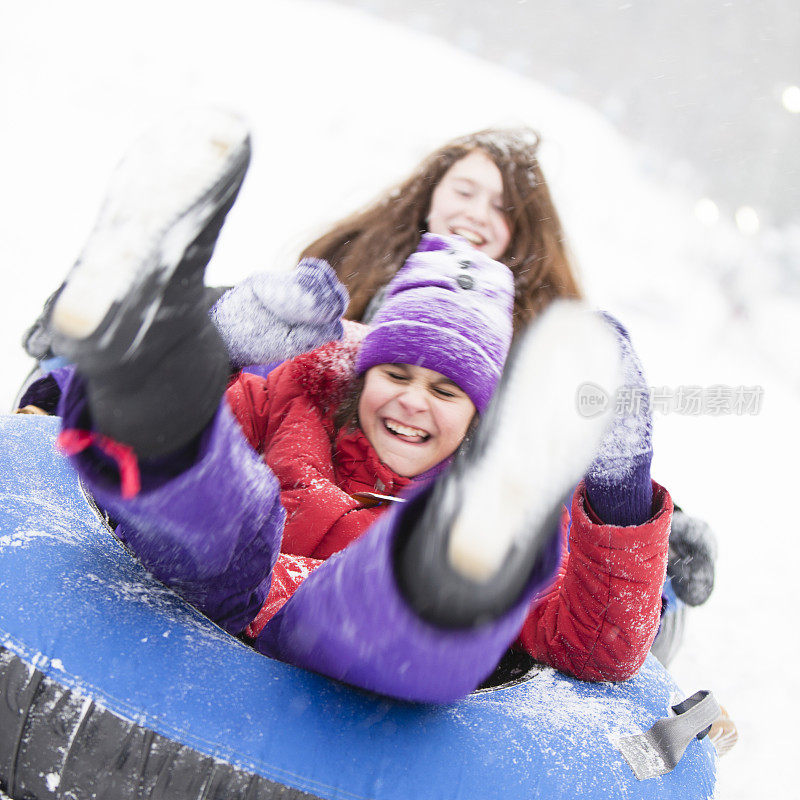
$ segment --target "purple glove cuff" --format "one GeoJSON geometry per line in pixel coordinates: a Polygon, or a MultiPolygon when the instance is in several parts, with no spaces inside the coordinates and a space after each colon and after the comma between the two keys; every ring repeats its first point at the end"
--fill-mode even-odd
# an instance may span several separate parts
{"type": "Polygon", "coordinates": [[[650,468],[652,457],[652,422],[650,396],[641,364],[631,344],[628,332],[615,318],[605,312],[601,312],[617,334],[623,370],[624,387],[617,399],[621,398],[625,401],[618,404],[617,413],[601,444],[599,451],[586,476],[586,492],[593,510],[604,523],[621,526],[640,525],[651,516],[653,495],[650,468]]]}

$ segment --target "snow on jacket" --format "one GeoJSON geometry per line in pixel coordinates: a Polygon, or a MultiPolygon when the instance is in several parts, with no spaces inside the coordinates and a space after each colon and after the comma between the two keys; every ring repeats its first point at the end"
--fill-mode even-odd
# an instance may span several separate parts
{"type": "MultiPolygon", "coordinates": [[[[281,483],[281,500],[288,513],[281,556],[275,566],[270,592],[258,615],[247,631],[255,637],[320,561],[360,537],[386,508],[369,506],[351,495],[365,491],[396,495],[409,485],[409,479],[398,476],[381,462],[361,430],[335,431],[334,415],[354,379],[354,363],[365,328],[350,322],[344,341],[331,343],[277,367],[266,380],[248,375],[237,376],[226,397],[250,444],[262,455],[281,483]]],[[[634,675],[643,662],[658,628],[673,501],[666,490],[654,483],[653,515],[644,525],[625,527],[603,525],[590,510],[582,483],[572,497],[571,512],[562,516],[563,555],[561,568],[552,588],[533,602],[518,641],[535,659],[585,680],[622,680],[634,675]]]]}
{"type": "Polygon", "coordinates": [[[567,544],[556,581],[548,592],[533,602],[519,637],[519,644],[536,659],[584,680],[624,680],[636,673],[643,663],[658,629],[673,501],[665,489],[653,481],[653,514],[643,525],[623,527],[602,524],[592,511],[582,482],[573,495],[569,517],[562,515],[562,531],[567,544]]]}

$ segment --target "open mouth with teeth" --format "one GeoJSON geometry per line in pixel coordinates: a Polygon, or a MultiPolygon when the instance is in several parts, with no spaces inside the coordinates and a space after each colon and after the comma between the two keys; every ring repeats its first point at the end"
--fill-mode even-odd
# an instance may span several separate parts
{"type": "Polygon", "coordinates": [[[478,233],[470,229],[458,227],[451,227],[450,230],[452,234],[459,236],[467,240],[471,244],[476,247],[480,247],[486,243],[486,239],[478,233]]]}
{"type": "Polygon", "coordinates": [[[393,436],[405,442],[419,444],[426,442],[431,438],[431,434],[421,429],[410,426],[404,425],[394,420],[384,419],[383,422],[384,428],[393,436]]]}

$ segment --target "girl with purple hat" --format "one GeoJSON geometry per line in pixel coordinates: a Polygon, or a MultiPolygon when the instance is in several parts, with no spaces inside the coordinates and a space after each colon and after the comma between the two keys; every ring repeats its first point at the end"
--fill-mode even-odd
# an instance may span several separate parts
{"type": "Polygon", "coordinates": [[[119,522],[118,535],[154,574],[233,634],[249,634],[258,651],[365,688],[413,700],[448,701],[478,686],[516,638],[535,657],[586,679],[622,679],[634,673],[643,660],[658,624],[671,504],[668,494],[650,481],[648,413],[623,426],[628,447],[619,450],[621,424],[608,409],[582,417],[575,409],[575,388],[582,382],[610,389],[639,375],[621,371],[620,339],[604,319],[574,306],[556,306],[520,343],[504,371],[512,330],[513,280],[508,268],[457,239],[428,236],[393,279],[372,327],[340,327],[347,295],[326,263],[308,259],[287,276],[273,276],[268,340],[276,341],[275,359],[298,354],[264,378],[239,374],[227,388],[228,354],[201,301],[203,271],[246,171],[250,140],[238,119],[213,114],[178,131],[146,138],[121,167],[98,223],[53,308],[50,325],[57,350],[77,366],[61,400],[62,444],[96,499],[119,522]],[[269,620],[259,619],[283,547],[322,561],[269,620]],[[630,517],[625,528],[600,524],[594,505],[630,517]],[[561,508],[584,473],[587,477],[572,497],[570,525],[561,508]]]}

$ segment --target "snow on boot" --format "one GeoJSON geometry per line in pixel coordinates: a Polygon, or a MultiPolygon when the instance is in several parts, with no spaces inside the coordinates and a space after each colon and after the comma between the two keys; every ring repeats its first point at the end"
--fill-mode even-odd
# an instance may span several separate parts
{"type": "MultiPolygon", "coordinates": [[[[213,110],[169,120],[141,136],[118,166],[108,186],[107,194],[94,229],[53,306],[50,321],[58,353],[86,367],[93,360],[130,360],[140,340],[157,318],[173,312],[164,303],[167,288],[174,278],[188,283],[196,276],[181,270],[187,250],[222,210],[231,205],[249,164],[250,144],[247,129],[239,118],[220,111],[213,110]],[[90,352],[91,358],[80,358],[90,352]]],[[[191,293],[182,293],[180,302],[185,305],[197,299],[191,293]]],[[[214,242],[224,220],[219,218],[213,237],[214,242]]],[[[197,290],[202,294],[202,268],[197,290]]]]}
{"type": "Polygon", "coordinates": [[[470,627],[504,614],[534,581],[540,589],[551,580],[559,559],[558,523],[562,505],[591,462],[613,413],[612,407],[590,418],[578,414],[576,400],[579,387],[586,382],[611,389],[621,378],[619,351],[614,337],[603,320],[579,303],[563,301],[552,304],[513,351],[498,391],[478,429],[472,446],[416,505],[412,499],[407,520],[413,529],[406,537],[398,556],[398,578],[410,603],[423,618],[445,627],[470,627]]]}
{"type": "Polygon", "coordinates": [[[29,356],[39,361],[53,356],[51,337],[47,325],[52,307],[64,284],[47,298],[39,315],[35,321],[24,333],[21,341],[23,348],[29,356]]]}
{"type": "Polygon", "coordinates": [[[49,323],[55,352],[73,362],[87,382],[87,392],[93,423],[105,435],[134,446],[141,457],[156,457],[184,445],[201,430],[216,410],[230,370],[225,347],[208,317],[203,274],[227,214],[233,204],[249,164],[251,139],[241,119],[224,111],[206,110],[171,118],[145,134],[134,145],[114,173],[96,225],[54,304],[49,323]]]}

